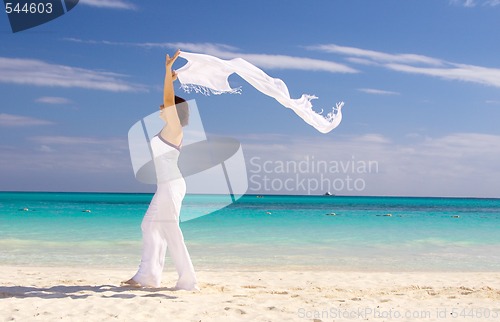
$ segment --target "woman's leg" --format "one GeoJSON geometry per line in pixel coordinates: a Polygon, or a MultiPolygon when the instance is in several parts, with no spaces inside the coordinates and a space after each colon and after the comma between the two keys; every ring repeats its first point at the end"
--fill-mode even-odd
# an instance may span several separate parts
{"type": "Polygon", "coordinates": [[[167,240],[168,250],[178,274],[178,281],[176,285],[177,289],[193,290],[197,289],[197,281],[193,265],[189,253],[185,244],[183,235],[178,222],[176,223],[169,223],[165,228],[165,236],[167,240]]]}
{"type": "Polygon", "coordinates": [[[167,245],[165,239],[160,232],[161,224],[158,220],[158,197],[156,193],[141,224],[143,242],[142,255],[139,269],[132,279],[142,286],[153,287],[158,287],[160,286],[164,263],[167,245]]]}
{"type": "Polygon", "coordinates": [[[150,205],[141,225],[143,236],[143,246],[142,257],[140,267],[137,273],[132,279],[144,286],[160,287],[166,251],[168,249],[179,277],[176,288],[180,289],[191,290],[197,289],[197,281],[193,266],[188,251],[184,242],[184,238],[179,225],[179,216],[182,203],[185,193],[185,185],[184,180],[176,181],[163,185],[159,185],[158,189],[150,205]]]}
{"type": "Polygon", "coordinates": [[[189,253],[185,244],[183,235],[179,225],[179,217],[183,199],[186,191],[186,187],[184,179],[178,179],[170,182],[168,186],[170,196],[172,198],[170,203],[164,205],[161,213],[165,215],[165,223],[162,227],[162,235],[167,240],[168,250],[179,277],[176,288],[180,289],[191,290],[197,289],[197,281],[193,265],[189,253]]]}

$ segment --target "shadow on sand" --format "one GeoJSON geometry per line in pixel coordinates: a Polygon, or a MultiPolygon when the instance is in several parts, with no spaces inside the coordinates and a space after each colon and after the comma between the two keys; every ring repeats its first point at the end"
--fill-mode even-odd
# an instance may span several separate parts
{"type": "Polygon", "coordinates": [[[93,296],[99,296],[103,298],[120,298],[129,299],[137,297],[154,297],[166,299],[175,299],[178,297],[160,293],[163,291],[174,291],[174,288],[141,288],[123,287],[112,285],[83,285],[77,286],[57,285],[48,288],[27,286],[0,286],[0,299],[9,298],[21,298],[38,297],[44,299],[64,298],[83,299],[93,296]]]}

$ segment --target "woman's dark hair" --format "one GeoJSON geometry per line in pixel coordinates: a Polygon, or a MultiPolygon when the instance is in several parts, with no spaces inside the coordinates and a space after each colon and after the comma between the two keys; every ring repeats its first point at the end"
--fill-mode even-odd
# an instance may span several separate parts
{"type": "Polygon", "coordinates": [[[189,120],[189,107],[187,101],[181,97],[175,96],[175,101],[177,112],[180,122],[181,126],[184,126],[188,124],[189,120]]]}

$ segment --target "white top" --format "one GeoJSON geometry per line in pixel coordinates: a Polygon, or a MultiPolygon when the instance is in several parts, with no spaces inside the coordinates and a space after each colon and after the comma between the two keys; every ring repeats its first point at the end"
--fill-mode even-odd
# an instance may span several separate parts
{"type": "Polygon", "coordinates": [[[179,159],[181,145],[177,146],[167,141],[159,134],[152,138],[150,142],[153,155],[157,180],[157,184],[166,183],[173,180],[182,178],[182,175],[179,169],[178,164],[178,157],[179,159]]]}

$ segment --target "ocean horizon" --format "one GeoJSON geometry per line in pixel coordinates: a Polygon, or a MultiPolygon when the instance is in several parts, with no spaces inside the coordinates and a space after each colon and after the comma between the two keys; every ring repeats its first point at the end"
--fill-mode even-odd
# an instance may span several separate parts
{"type": "MultiPolygon", "coordinates": [[[[487,198],[329,196],[279,195],[245,195],[235,202],[220,209],[227,195],[186,195],[181,212],[181,225],[195,268],[203,270],[316,269],[320,270],[399,271],[499,271],[500,257],[497,250],[500,245],[500,199],[487,198]],[[189,213],[208,209],[219,209],[190,221],[182,221],[189,213]]],[[[140,223],[152,197],[153,193],[71,192],[0,192],[0,261],[6,265],[53,266],[86,266],[135,269],[140,261],[141,239],[140,223]]],[[[167,255],[167,267],[173,268],[167,255]]]]}

